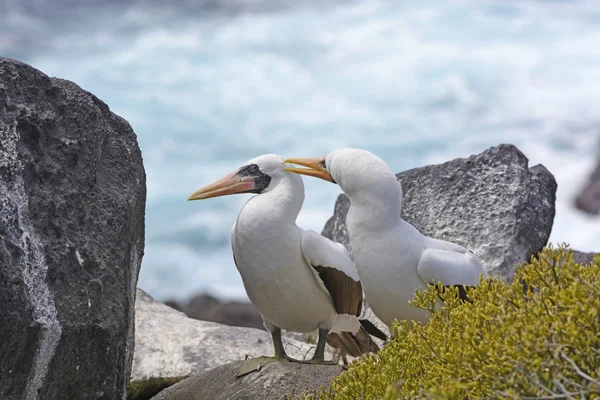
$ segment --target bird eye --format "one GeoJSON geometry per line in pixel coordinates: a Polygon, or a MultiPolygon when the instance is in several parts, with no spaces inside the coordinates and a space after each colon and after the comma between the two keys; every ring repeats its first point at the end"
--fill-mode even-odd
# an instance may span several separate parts
{"type": "Polygon", "coordinates": [[[248,171],[249,173],[254,174],[258,172],[258,166],[255,164],[253,164],[249,166],[248,171]]]}

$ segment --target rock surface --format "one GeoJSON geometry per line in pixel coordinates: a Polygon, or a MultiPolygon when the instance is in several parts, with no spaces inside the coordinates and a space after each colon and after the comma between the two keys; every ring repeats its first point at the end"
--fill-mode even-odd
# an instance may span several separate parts
{"type": "MultiPolygon", "coordinates": [[[[542,164],[528,168],[528,159],[513,145],[501,145],[465,159],[458,159],[441,164],[414,169],[397,174],[397,178],[401,181],[404,193],[402,217],[426,235],[460,244],[468,248],[478,255],[488,272],[508,280],[512,279],[515,266],[528,260],[546,245],[550,234],[555,213],[555,197],[557,185],[553,176],[542,164]]],[[[337,198],[333,217],[327,222],[322,234],[327,237],[343,244],[350,249],[345,222],[346,215],[350,204],[348,198],[342,194],[337,198]]]]}
{"type": "MultiPolygon", "coordinates": [[[[250,328],[233,327],[210,322],[191,319],[184,314],[154,300],[139,288],[136,303],[136,329],[135,333],[136,343],[131,381],[131,388],[137,392],[143,390],[146,381],[155,384],[157,379],[170,381],[190,375],[200,373],[234,361],[242,360],[247,356],[273,355],[273,349],[270,335],[267,331],[250,328]]],[[[289,355],[298,359],[310,358],[314,349],[313,345],[293,339],[294,335],[284,333],[284,344],[289,355]]]]}
{"type": "Polygon", "coordinates": [[[340,374],[343,370],[341,366],[333,365],[312,365],[286,362],[268,364],[259,371],[236,379],[237,370],[242,366],[243,360],[218,367],[210,371],[190,377],[178,383],[163,391],[152,399],[157,400],[223,400],[232,399],[241,400],[284,399],[293,394],[298,395],[324,387],[328,387],[332,378],[340,374]]]}
{"type": "Polygon", "coordinates": [[[589,253],[573,250],[573,258],[575,262],[586,265],[591,263],[596,255],[598,253],[589,253]]]}
{"type": "Polygon", "coordinates": [[[211,296],[204,294],[193,296],[185,305],[174,301],[168,301],[164,302],[171,307],[186,314],[189,318],[220,323],[233,326],[250,327],[260,329],[264,329],[262,318],[256,309],[251,303],[247,302],[234,301],[230,302],[223,302],[211,296]]]}
{"type": "Polygon", "coordinates": [[[125,396],[133,352],[134,306],[135,289],[144,246],[145,175],[136,136],[127,122],[110,111],[107,105],[72,82],[48,77],[32,67],[10,59],[0,58],[0,382],[0,399],[119,399],[125,396]]]}
{"type": "Polygon", "coordinates": [[[575,200],[575,204],[577,208],[584,212],[592,215],[596,215],[600,214],[600,161],[599,159],[597,166],[590,176],[587,183],[579,193],[575,200]]]}

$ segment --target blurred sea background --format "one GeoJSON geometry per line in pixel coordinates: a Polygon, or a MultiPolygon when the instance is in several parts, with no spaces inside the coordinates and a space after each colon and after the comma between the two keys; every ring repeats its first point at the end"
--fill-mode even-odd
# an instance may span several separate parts
{"type": "MultiPolygon", "coordinates": [[[[600,127],[600,1],[544,0],[369,1],[177,0],[167,2],[155,0],[102,1],[82,0],[0,0],[0,55],[24,61],[52,76],[72,80],[107,103],[113,111],[128,120],[138,135],[147,174],[146,248],[138,285],[159,300],[186,298],[202,291],[227,299],[247,298],[230,252],[230,229],[248,195],[232,196],[201,202],[186,203],[188,194],[238,168],[247,160],[263,153],[276,153],[285,157],[321,155],[340,147],[363,147],[381,156],[396,172],[474,154],[499,143],[514,143],[530,158],[530,166],[542,162],[558,179],[557,210],[551,242],[566,242],[581,251],[599,251],[600,219],[585,215],[573,208],[573,199],[593,168],[597,158],[600,127]]],[[[305,178],[306,198],[298,225],[319,232],[332,214],[339,187],[323,181],[305,178]]]]}

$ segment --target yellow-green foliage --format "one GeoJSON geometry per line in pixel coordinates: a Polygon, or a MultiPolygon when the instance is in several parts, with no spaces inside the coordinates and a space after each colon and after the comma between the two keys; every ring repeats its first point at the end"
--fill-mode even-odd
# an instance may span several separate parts
{"type": "MultiPolygon", "coordinates": [[[[379,353],[354,362],[349,370],[335,379],[329,389],[305,397],[325,399],[399,399],[415,398],[454,399],[508,398],[562,399],[600,398],[600,256],[589,266],[575,264],[570,251],[549,247],[527,265],[519,267],[514,282],[509,285],[498,279],[489,279],[468,293],[473,304],[459,301],[455,287],[442,294],[445,305],[433,313],[427,325],[400,322],[392,327],[394,339],[379,353]]],[[[432,311],[439,294],[433,286],[427,291],[416,294],[412,305],[432,311]]]]}

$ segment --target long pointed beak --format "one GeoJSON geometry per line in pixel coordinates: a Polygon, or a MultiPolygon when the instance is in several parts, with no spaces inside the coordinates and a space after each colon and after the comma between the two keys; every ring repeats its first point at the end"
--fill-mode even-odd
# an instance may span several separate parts
{"type": "Polygon", "coordinates": [[[253,177],[240,177],[236,171],[217,181],[194,192],[188,197],[188,201],[205,199],[239,193],[245,193],[255,188],[255,183],[253,177]]]}
{"type": "Polygon", "coordinates": [[[331,175],[325,167],[325,156],[318,156],[320,157],[304,158],[290,158],[285,160],[284,163],[296,164],[308,168],[301,168],[285,167],[284,170],[298,174],[306,175],[315,177],[334,183],[336,183],[331,175]]]}

